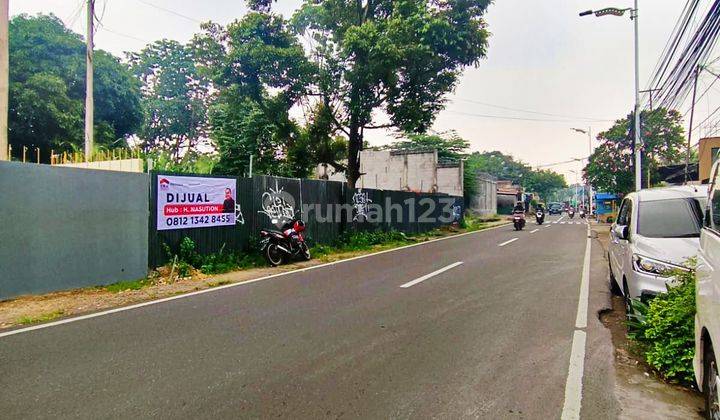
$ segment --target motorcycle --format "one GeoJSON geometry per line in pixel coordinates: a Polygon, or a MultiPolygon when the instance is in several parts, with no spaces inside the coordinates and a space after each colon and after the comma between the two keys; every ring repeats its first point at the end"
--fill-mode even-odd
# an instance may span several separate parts
{"type": "Polygon", "coordinates": [[[513,224],[516,231],[519,231],[523,229],[525,225],[525,218],[524,213],[516,212],[514,213],[513,214],[513,224]]]}
{"type": "Polygon", "coordinates": [[[545,216],[544,212],[540,211],[537,211],[536,214],[536,221],[538,225],[542,225],[544,222],[545,216]]]}
{"type": "Polygon", "coordinates": [[[584,219],[586,217],[586,213],[585,213],[584,209],[581,209],[579,213],[580,217],[580,218],[584,219]]]}
{"type": "Polygon", "coordinates": [[[572,208],[568,210],[568,215],[570,219],[574,218],[575,213],[574,208],[573,210],[572,208]]]}
{"type": "Polygon", "coordinates": [[[292,258],[300,258],[304,260],[310,260],[311,256],[309,248],[302,233],[305,229],[305,224],[299,219],[292,219],[283,225],[281,231],[269,229],[263,229],[259,232],[261,237],[260,248],[262,253],[269,265],[275,267],[292,258]]]}

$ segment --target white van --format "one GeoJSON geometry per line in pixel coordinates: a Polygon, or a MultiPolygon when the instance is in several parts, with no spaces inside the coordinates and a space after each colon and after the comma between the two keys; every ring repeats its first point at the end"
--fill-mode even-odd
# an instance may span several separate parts
{"type": "Polygon", "coordinates": [[[707,418],[720,418],[720,401],[718,397],[718,385],[720,381],[714,345],[720,345],[720,174],[718,170],[719,162],[714,165],[711,175],[708,197],[708,203],[705,214],[704,223],[700,238],[700,247],[698,255],[696,293],[695,344],[694,369],[697,385],[705,395],[706,414],[707,418]]]}
{"type": "Polygon", "coordinates": [[[646,300],[667,290],[667,282],[672,280],[672,271],[678,269],[686,269],[685,265],[688,259],[695,257],[698,250],[700,233],[703,222],[703,210],[706,205],[708,186],[679,186],[647,189],[628,194],[623,200],[617,218],[611,229],[608,256],[612,290],[616,294],[624,296],[628,311],[631,298],[646,300]]]}

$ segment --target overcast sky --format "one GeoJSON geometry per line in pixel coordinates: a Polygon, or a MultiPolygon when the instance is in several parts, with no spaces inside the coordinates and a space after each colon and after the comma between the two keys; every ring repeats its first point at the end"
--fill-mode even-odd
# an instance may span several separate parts
{"type": "MultiPolygon", "coordinates": [[[[435,129],[441,131],[454,129],[471,142],[473,151],[498,150],[513,155],[534,167],[588,156],[588,138],[572,131],[571,127],[590,128],[596,133],[609,127],[613,120],[625,116],[633,107],[633,25],[627,17],[579,18],[577,12],[609,6],[632,7],[631,0],[557,0],[551,1],[497,0],[489,9],[487,20],[492,34],[488,56],[477,68],[467,68],[446,109],[438,117],[435,129]],[[514,111],[505,108],[521,109],[539,113],[514,111]],[[543,121],[525,121],[517,118],[543,121]]],[[[122,56],[123,51],[134,51],[157,39],[168,38],[186,42],[198,29],[198,22],[210,20],[227,24],[247,12],[243,0],[97,0],[97,13],[103,24],[96,37],[96,46],[122,56]]],[[[686,2],[680,0],[640,0],[641,82],[645,85],[686,2]]],[[[84,0],[10,0],[10,15],[22,13],[54,13],[76,32],[85,32],[84,0]]],[[[289,17],[301,1],[297,0],[281,0],[275,4],[275,10],[289,17]]],[[[576,180],[572,171],[581,169],[579,162],[551,167],[565,175],[571,183],[576,180]]],[[[376,146],[394,140],[386,133],[373,133],[369,140],[376,146]]]]}

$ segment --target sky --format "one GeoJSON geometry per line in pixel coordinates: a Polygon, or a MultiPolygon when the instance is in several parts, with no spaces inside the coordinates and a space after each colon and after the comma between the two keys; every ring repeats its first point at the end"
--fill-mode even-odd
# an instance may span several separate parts
{"type": "MultiPolygon", "coordinates": [[[[548,166],[543,166],[589,156],[589,136],[570,130],[575,127],[590,130],[595,135],[632,111],[634,99],[633,24],[628,17],[579,17],[577,12],[611,6],[623,8],[632,6],[631,0],[557,0],[551,1],[497,0],[489,9],[486,18],[491,34],[487,57],[476,67],[466,68],[455,91],[448,96],[448,106],[439,115],[433,129],[439,132],[454,130],[470,142],[472,151],[498,150],[510,154],[534,167],[544,167],[564,174],[569,183],[575,183],[582,166],[579,162],[548,166]]],[[[103,20],[95,41],[97,47],[119,55],[126,51],[137,51],[148,43],[164,38],[187,41],[199,30],[199,22],[210,20],[226,24],[248,12],[243,0],[96,0],[97,15],[103,20]]],[[[680,0],[640,0],[640,71],[642,88],[647,83],[685,3],[680,0]]],[[[22,13],[54,13],[76,32],[85,33],[84,0],[10,0],[10,16],[22,13]]],[[[273,7],[288,18],[300,4],[301,0],[280,0],[273,7]]],[[[375,131],[369,135],[370,145],[381,145],[393,141],[392,133],[375,131]]],[[[698,119],[712,111],[711,97],[720,99],[720,90],[713,96],[711,92],[697,111],[698,119]]]]}

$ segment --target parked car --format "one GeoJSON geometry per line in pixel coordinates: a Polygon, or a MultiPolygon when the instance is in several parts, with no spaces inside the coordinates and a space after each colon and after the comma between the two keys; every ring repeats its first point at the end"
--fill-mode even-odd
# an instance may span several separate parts
{"type": "Polygon", "coordinates": [[[705,412],[707,418],[720,418],[720,399],[718,395],[718,360],[715,353],[714,345],[720,345],[720,179],[718,167],[719,163],[713,167],[704,224],[700,237],[700,242],[697,260],[695,335],[695,355],[693,360],[695,376],[698,387],[703,393],[705,397],[705,412]]]}
{"type": "Polygon", "coordinates": [[[562,214],[563,210],[563,204],[561,203],[553,202],[548,204],[548,213],[549,215],[558,214],[562,214]]]}
{"type": "Polygon", "coordinates": [[[672,187],[648,189],[629,194],[622,201],[617,219],[611,228],[608,255],[611,286],[614,293],[625,297],[626,309],[630,310],[630,298],[639,298],[645,301],[654,296],[667,290],[667,282],[672,280],[672,271],[679,269],[686,269],[687,260],[697,255],[704,211],[707,201],[707,186],[677,186],[672,187]]]}

